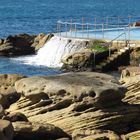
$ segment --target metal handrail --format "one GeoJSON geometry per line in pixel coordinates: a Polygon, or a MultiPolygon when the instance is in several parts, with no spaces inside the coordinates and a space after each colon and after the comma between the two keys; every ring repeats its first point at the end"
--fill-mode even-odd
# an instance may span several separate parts
{"type": "Polygon", "coordinates": [[[109,48],[109,58],[111,55],[111,50],[110,46],[112,46],[113,41],[117,40],[119,38],[123,35],[125,35],[125,43],[126,41],[126,32],[124,32],[120,34],[109,42],[108,44],[109,48]]]}
{"type": "MultiPolygon", "coordinates": [[[[64,25],[66,24],[69,25],[76,25],[74,24],[79,25],[83,26],[82,25],[84,26],[88,25],[91,26],[96,26],[94,25],[98,26],[102,26],[104,24],[94,24],[96,23],[92,24],[87,22],[88,23],[84,23],[74,22],[73,23],[67,22],[58,21],[57,23],[64,25]]],[[[107,24],[108,26],[117,27],[119,25],[115,24],[108,24],[104,23],[105,27],[107,24]]],[[[128,27],[128,25],[126,24],[120,24],[121,27],[128,27]]]]}

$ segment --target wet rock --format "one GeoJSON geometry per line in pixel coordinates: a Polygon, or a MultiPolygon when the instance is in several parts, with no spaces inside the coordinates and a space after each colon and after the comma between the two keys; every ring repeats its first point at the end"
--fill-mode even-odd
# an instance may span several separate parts
{"type": "Polygon", "coordinates": [[[50,139],[54,140],[53,139],[63,138],[67,137],[65,138],[70,138],[70,136],[62,130],[60,128],[53,126],[55,125],[47,124],[40,124],[38,121],[38,123],[22,122],[15,122],[13,123],[15,134],[14,140],[19,140],[17,139],[24,140],[36,140],[40,139],[43,140],[50,139]]]}
{"type": "Polygon", "coordinates": [[[34,40],[34,44],[33,42],[32,47],[34,47],[36,51],[38,50],[45,45],[45,43],[51,39],[54,35],[53,34],[49,34],[47,35],[43,33],[39,34],[34,40]]]}
{"type": "Polygon", "coordinates": [[[12,125],[11,122],[10,122],[6,120],[0,120],[0,140],[13,140],[14,130],[12,125]]]}
{"type": "Polygon", "coordinates": [[[7,56],[13,56],[22,55],[33,54],[35,52],[33,47],[31,47],[32,42],[33,43],[35,36],[33,36],[26,34],[21,34],[13,36],[8,36],[3,42],[0,46],[0,55],[7,56]]]}

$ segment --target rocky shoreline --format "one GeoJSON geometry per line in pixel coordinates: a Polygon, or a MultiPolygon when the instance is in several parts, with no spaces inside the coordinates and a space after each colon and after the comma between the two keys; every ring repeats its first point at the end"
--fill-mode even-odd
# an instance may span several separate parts
{"type": "MultiPolygon", "coordinates": [[[[140,140],[140,120],[139,116],[140,112],[140,67],[135,67],[119,68],[123,71],[119,81],[113,76],[102,73],[93,72],[93,67],[94,63],[93,60],[94,54],[90,49],[86,48],[63,58],[63,70],[70,71],[70,72],[59,75],[51,76],[37,76],[29,77],[17,74],[0,74],[0,140],[75,140],[140,140]]],[[[19,34],[21,35],[10,36],[5,39],[0,39],[0,56],[8,56],[6,57],[34,54],[54,35],[51,34],[47,35],[43,34],[35,35],[19,34]]],[[[133,49],[132,53],[130,55],[131,59],[130,64],[138,66],[140,55],[139,56],[140,49],[138,47],[133,49]]],[[[98,53],[97,56],[98,60],[107,56],[108,52],[98,53]]]]}
{"type": "Polygon", "coordinates": [[[39,48],[43,47],[43,46],[53,35],[54,34],[49,34],[47,35],[42,33],[38,35],[21,34],[17,35],[15,35],[11,36],[11,35],[4,39],[0,39],[0,56],[17,56],[26,55],[35,54],[35,53],[39,48]]]}
{"type": "Polygon", "coordinates": [[[101,73],[87,72],[67,73],[55,76],[38,76],[28,77],[16,74],[0,74],[0,105],[0,140],[39,140],[37,139],[46,140],[96,140],[100,139],[107,140],[136,140],[140,139],[140,120],[139,116],[140,112],[140,67],[129,67],[123,71],[120,81],[109,75],[101,73]]]}

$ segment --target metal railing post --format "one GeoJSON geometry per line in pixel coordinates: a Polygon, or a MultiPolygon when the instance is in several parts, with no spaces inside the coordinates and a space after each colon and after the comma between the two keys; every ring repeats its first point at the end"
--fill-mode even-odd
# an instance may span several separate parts
{"type": "Polygon", "coordinates": [[[129,22],[128,24],[130,27],[131,20],[131,16],[128,16],[129,21],[127,22],[129,22]]]}
{"type": "Polygon", "coordinates": [[[72,37],[72,20],[71,18],[70,29],[71,35],[72,37]]]}
{"type": "Polygon", "coordinates": [[[111,48],[112,44],[113,43],[109,44],[109,58],[111,55],[111,48]]]}
{"type": "Polygon", "coordinates": [[[67,21],[65,24],[66,36],[67,38],[67,21]]]}
{"type": "Polygon", "coordinates": [[[104,40],[104,24],[102,24],[102,36],[104,40]]]}
{"type": "Polygon", "coordinates": [[[125,43],[125,47],[127,47],[127,38],[126,34],[126,30],[125,28],[124,37],[125,43]]]}
{"type": "Polygon", "coordinates": [[[118,15],[118,29],[120,26],[120,17],[118,15]]]}
{"type": "Polygon", "coordinates": [[[87,22],[87,38],[89,38],[89,24],[87,22]]]}
{"type": "Polygon", "coordinates": [[[56,30],[58,36],[59,34],[58,27],[59,29],[58,24],[58,23],[57,21],[56,30]]]}
{"type": "Polygon", "coordinates": [[[76,30],[77,26],[76,28],[76,22],[75,25],[75,39],[76,37],[76,32],[77,28],[76,30]]]}
{"type": "Polygon", "coordinates": [[[61,23],[59,23],[59,30],[60,34],[59,34],[61,37],[61,23]]]}
{"type": "Polygon", "coordinates": [[[94,51],[94,68],[96,68],[96,51],[94,51]]]}
{"type": "Polygon", "coordinates": [[[106,17],[106,29],[108,29],[108,17],[106,17]]]}
{"type": "Polygon", "coordinates": [[[96,16],[94,22],[95,22],[94,25],[95,30],[94,28],[95,35],[95,40],[96,38],[96,24],[97,20],[96,22],[96,16]]]}
{"type": "Polygon", "coordinates": [[[82,16],[82,38],[83,36],[84,26],[83,28],[84,24],[84,18],[82,16]]]}
{"type": "Polygon", "coordinates": [[[128,36],[129,48],[130,50],[130,33],[131,27],[129,25],[128,30],[128,36]]]}

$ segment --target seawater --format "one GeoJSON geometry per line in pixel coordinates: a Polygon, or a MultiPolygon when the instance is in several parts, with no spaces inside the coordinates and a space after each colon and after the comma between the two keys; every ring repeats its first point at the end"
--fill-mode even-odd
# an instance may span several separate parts
{"type": "MultiPolygon", "coordinates": [[[[140,1],[138,0],[83,0],[21,0],[23,1],[17,0],[0,0],[0,38],[3,38],[9,36],[7,35],[12,35],[22,33],[37,34],[43,32],[45,33],[56,32],[56,23],[59,19],[63,20],[70,19],[78,19],[82,17],[91,18],[95,17],[96,16],[100,17],[113,16],[122,16],[124,17],[129,15],[136,16],[140,16],[140,7],[139,9],[140,1]]],[[[51,69],[47,67],[42,66],[30,65],[21,63],[12,59],[1,57],[0,58],[0,73],[20,73],[26,75],[47,75],[60,73],[60,71],[56,69],[51,69]]]]}

